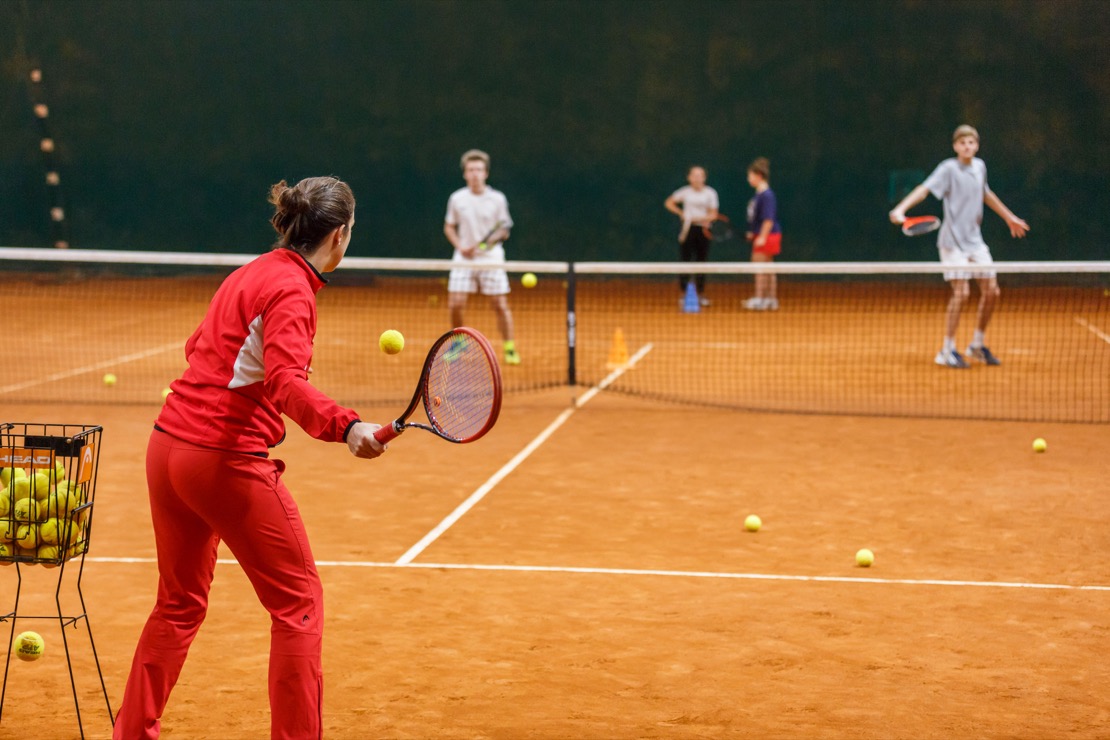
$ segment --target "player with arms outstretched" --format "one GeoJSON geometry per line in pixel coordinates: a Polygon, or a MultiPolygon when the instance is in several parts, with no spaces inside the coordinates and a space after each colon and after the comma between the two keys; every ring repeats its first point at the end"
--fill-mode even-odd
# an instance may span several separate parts
{"type": "MultiPolygon", "coordinates": [[[[987,170],[984,162],[976,156],[980,143],[979,133],[971,125],[963,124],[955,130],[952,139],[956,157],[942,161],[923,183],[912,190],[888,215],[892,223],[901,224],[906,220],[906,211],[923,201],[930,193],[943,201],[944,218],[937,240],[941,263],[955,268],[991,264],[993,260],[981,232],[984,202],[1006,222],[1012,237],[1022,239],[1031,227],[1009,210],[987,185],[987,170]]],[[[970,295],[969,280],[973,277],[979,282],[980,296],[975,331],[966,353],[973,360],[992,366],[1000,365],[1000,360],[985,346],[984,335],[1000,295],[996,274],[992,271],[979,270],[971,273],[959,269],[943,273],[953,291],[947,307],[945,336],[941,351],[935,357],[936,364],[951,368],[969,368],[968,362],[956,349],[956,336],[961,312],[970,295]]]]}
{"type": "Polygon", "coordinates": [[[505,195],[487,184],[490,160],[488,153],[474,149],[463,153],[460,163],[467,186],[456,191],[449,197],[444,226],[444,234],[454,249],[453,262],[470,262],[488,265],[489,269],[452,269],[448,281],[448,303],[452,327],[464,326],[464,311],[469,294],[479,292],[490,297],[502,336],[505,364],[518,365],[522,361],[515,345],[513,319],[507,300],[510,289],[508,277],[502,266],[505,260],[503,242],[508,239],[513,224],[505,195]]]}

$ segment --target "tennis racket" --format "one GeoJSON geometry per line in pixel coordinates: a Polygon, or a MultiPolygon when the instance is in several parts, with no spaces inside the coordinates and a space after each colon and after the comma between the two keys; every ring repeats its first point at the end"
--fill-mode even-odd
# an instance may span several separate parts
{"type": "Polygon", "coordinates": [[[910,236],[920,236],[938,230],[941,225],[941,220],[935,216],[922,216],[918,217],[906,218],[901,227],[903,234],[910,236]]]}
{"type": "Polygon", "coordinates": [[[481,240],[477,247],[479,251],[487,251],[489,248],[488,240],[503,226],[503,221],[498,220],[494,226],[481,240]]]}
{"type": "Polygon", "coordinates": [[[732,238],[734,233],[729,218],[721,213],[716,218],[702,227],[704,235],[710,240],[719,242],[728,240],[732,238]]]}
{"type": "Polygon", "coordinates": [[[414,394],[408,407],[398,419],[374,432],[375,439],[384,444],[400,435],[405,429],[414,427],[428,431],[450,442],[467,443],[477,440],[493,427],[498,417],[501,403],[501,376],[492,347],[482,334],[472,328],[458,327],[441,336],[433,345],[427,356],[414,394]],[[408,421],[421,403],[427,416],[428,424],[408,421]]]}

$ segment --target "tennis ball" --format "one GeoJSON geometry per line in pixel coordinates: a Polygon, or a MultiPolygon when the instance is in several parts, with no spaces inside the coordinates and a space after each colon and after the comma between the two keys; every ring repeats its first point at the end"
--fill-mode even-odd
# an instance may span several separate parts
{"type": "Polygon", "coordinates": [[[11,565],[14,561],[15,551],[13,546],[8,542],[0,542],[0,566],[6,566],[11,565]]]}
{"type": "Polygon", "coordinates": [[[57,545],[59,541],[59,521],[55,518],[50,518],[40,525],[39,530],[39,535],[42,542],[47,545],[57,545]]]}
{"type": "Polygon", "coordinates": [[[35,474],[28,479],[29,483],[31,496],[37,500],[45,500],[49,495],[51,491],[50,479],[48,475],[37,471],[35,474]]]}
{"type": "Polygon", "coordinates": [[[26,472],[21,468],[4,468],[0,470],[0,487],[11,487],[13,481],[26,478],[27,476],[26,472]]]}
{"type": "Polygon", "coordinates": [[[1039,453],[1044,453],[1047,449],[1047,442],[1042,438],[1038,438],[1033,441],[1032,445],[1034,452],[1039,453]]]}
{"type": "Polygon", "coordinates": [[[387,330],[381,334],[379,341],[379,346],[381,351],[389,355],[394,355],[400,353],[404,347],[404,338],[402,334],[395,330],[387,330]]]}
{"type": "Polygon", "coordinates": [[[38,633],[31,631],[27,631],[20,634],[16,637],[15,643],[13,651],[20,660],[28,662],[37,660],[43,656],[45,648],[43,639],[38,633]]]}
{"type": "Polygon", "coordinates": [[[29,498],[18,500],[12,508],[11,515],[15,521],[25,523],[37,520],[38,516],[38,503],[34,500],[29,498]]]}
{"type": "Polygon", "coordinates": [[[761,527],[762,522],[759,516],[753,514],[746,517],[744,524],[745,529],[750,532],[757,532],[761,527]]]}
{"type": "Polygon", "coordinates": [[[7,489],[0,487],[0,517],[7,516],[10,510],[11,502],[7,489]]]}
{"type": "Polygon", "coordinates": [[[161,396],[164,401],[169,397],[172,391],[168,386],[161,391],[161,396]]]}
{"type": "Polygon", "coordinates": [[[17,546],[23,549],[36,549],[38,545],[38,524],[24,524],[18,526],[16,534],[13,540],[17,546]]]}
{"type": "Polygon", "coordinates": [[[874,555],[872,551],[866,548],[863,548],[856,552],[856,562],[859,567],[868,567],[872,565],[874,561],[874,555]]]}
{"type": "Polygon", "coordinates": [[[10,541],[14,539],[17,534],[19,525],[14,521],[7,519],[2,519],[0,522],[0,540],[5,541],[10,541]]]}
{"type": "Polygon", "coordinates": [[[104,385],[109,387],[114,386],[117,382],[117,378],[115,374],[111,373],[106,373],[102,378],[104,385]]]}
{"type": "Polygon", "coordinates": [[[31,486],[30,482],[26,477],[16,480],[9,490],[11,500],[13,504],[20,500],[31,498],[31,486]]]}
{"type": "Polygon", "coordinates": [[[522,285],[526,288],[532,288],[536,286],[538,281],[537,277],[534,273],[528,272],[523,275],[521,279],[522,285]]]}

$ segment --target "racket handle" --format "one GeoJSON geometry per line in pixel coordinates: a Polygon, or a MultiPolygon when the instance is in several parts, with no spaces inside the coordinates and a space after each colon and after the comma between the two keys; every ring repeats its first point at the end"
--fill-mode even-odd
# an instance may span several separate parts
{"type": "Polygon", "coordinates": [[[401,430],[397,428],[397,423],[393,421],[393,423],[383,426],[373,433],[374,438],[381,444],[385,444],[396,438],[401,432],[401,430]]]}

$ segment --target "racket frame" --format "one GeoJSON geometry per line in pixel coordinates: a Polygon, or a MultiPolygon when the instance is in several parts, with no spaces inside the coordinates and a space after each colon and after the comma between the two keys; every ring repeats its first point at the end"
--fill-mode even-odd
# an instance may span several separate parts
{"type": "Polygon", "coordinates": [[[901,227],[902,233],[907,236],[920,236],[938,230],[941,225],[941,221],[938,217],[930,215],[921,216],[906,218],[901,227]]]}
{"type": "Polygon", "coordinates": [[[414,393],[407,408],[397,419],[374,432],[374,436],[380,444],[385,444],[399,436],[406,428],[418,428],[432,433],[448,441],[459,444],[473,442],[485,435],[496,423],[500,411],[502,395],[502,386],[500,369],[494,352],[488,340],[478,331],[469,327],[457,327],[443,334],[432,346],[427,355],[414,393]],[[429,397],[428,388],[428,381],[432,365],[438,355],[439,349],[458,334],[465,334],[477,343],[484,353],[491,370],[493,403],[489,416],[481,429],[475,433],[465,438],[458,438],[446,433],[436,426],[433,411],[429,406],[434,404],[434,398],[429,397]],[[423,405],[425,413],[431,423],[427,424],[408,421],[419,405],[423,405]]]}
{"type": "Polygon", "coordinates": [[[706,238],[711,241],[720,242],[726,241],[730,239],[735,235],[729,218],[723,214],[718,214],[714,219],[702,227],[702,231],[706,238]],[[713,226],[717,223],[722,223],[727,227],[723,236],[714,236],[713,231],[713,226]]]}

